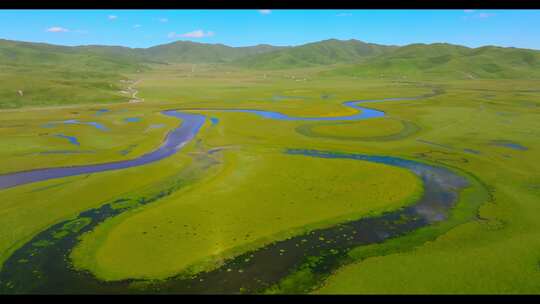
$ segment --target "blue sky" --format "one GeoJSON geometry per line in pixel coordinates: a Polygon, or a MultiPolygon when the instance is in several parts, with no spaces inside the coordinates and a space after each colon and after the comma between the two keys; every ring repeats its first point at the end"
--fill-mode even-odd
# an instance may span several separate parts
{"type": "Polygon", "coordinates": [[[179,40],[188,40],[207,43],[221,43],[233,46],[245,46],[263,43],[275,45],[297,45],[331,38],[344,39],[355,39],[380,44],[403,45],[413,43],[424,43],[445,42],[473,47],[492,45],[540,49],[540,10],[251,10],[0,10],[0,38],[4,39],[51,43],[65,45],[83,45],[88,44],[119,45],[133,47],[147,47],[179,40]]]}

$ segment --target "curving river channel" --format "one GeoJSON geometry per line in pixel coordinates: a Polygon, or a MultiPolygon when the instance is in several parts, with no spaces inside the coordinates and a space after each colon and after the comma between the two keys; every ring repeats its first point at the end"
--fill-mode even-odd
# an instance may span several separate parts
{"type": "MultiPolygon", "coordinates": [[[[321,229],[272,243],[255,250],[244,253],[225,261],[216,269],[191,276],[179,275],[158,281],[132,279],[108,282],[98,280],[90,272],[74,270],[69,262],[69,254],[84,233],[92,230],[106,219],[124,212],[130,208],[114,208],[114,204],[121,202],[122,198],[80,213],[77,218],[58,223],[41,232],[13,253],[4,264],[0,273],[0,294],[19,293],[68,293],[259,293],[272,286],[306,263],[312,257],[318,257],[316,271],[327,273],[337,268],[349,250],[358,246],[377,243],[412,232],[417,229],[446,219],[452,207],[457,203],[460,191],[469,185],[467,179],[447,169],[407,159],[393,157],[297,149],[287,149],[283,153],[298,157],[339,158],[380,163],[407,169],[422,179],[424,188],[423,194],[414,204],[377,216],[363,218],[321,229]]],[[[131,167],[141,165],[162,159],[175,153],[195,136],[205,121],[204,115],[169,110],[162,113],[183,119],[181,126],[168,134],[164,143],[157,150],[132,160],[84,166],[32,170],[0,176],[0,189],[55,178],[131,167]]],[[[356,120],[384,116],[383,112],[358,106],[362,102],[373,102],[381,100],[345,102],[344,105],[360,110],[358,114],[342,117],[291,117],[280,113],[257,110],[199,109],[253,113],[270,119],[303,120],[356,120]]],[[[137,201],[138,205],[151,203],[183,187],[181,181],[137,201]]],[[[422,97],[384,100],[410,100],[422,97]]]]}
{"type": "MultiPolygon", "coordinates": [[[[167,134],[166,138],[163,144],[155,150],[151,152],[134,159],[97,164],[65,167],[49,168],[38,169],[5,174],[0,175],[0,190],[26,184],[52,179],[99,172],[122,169],[139,166],[158,161],[174,154],[182,147],[194,138],[204,123],[206,119],[205,115],[177,111],[173,110],[168,110],[161,112],[165,115],[175,117],[182,120],[181,125],[167,134]]],[[[309,121],[340,121],[361,120],[385,116],[385,112],[359,106],[359,103],[390,101],[413,100],[434,96],[440,94],[440,91],[434,90],[433,93],[428,94],[417,97],[403,98],[392,98],[377,100],[346,101],[343,105],[358,110],[357,114],[346,116],[322,117],[299,117],[289,116],[281,113],[261,110],[245,109],[194,108],[185,110],[215,111],[228,112],[242,112],[255,114],[265,118],[284,120],[309,121]]]]}

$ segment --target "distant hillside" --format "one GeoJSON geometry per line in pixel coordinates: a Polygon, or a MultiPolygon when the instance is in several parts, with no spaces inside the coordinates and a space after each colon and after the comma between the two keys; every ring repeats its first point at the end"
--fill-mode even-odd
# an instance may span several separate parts
{"type": "Polygon", "coordinates": [[[138,49],[139,54],[148,60],[154,60],[166,62],[181,63],[225,63],[247,56],[266,53],[282,49],[284,47],[279,47],[267,45],[259,45],[247,47],[232,47],[221,44],[206,44],[187,41],[179,41],[171,43],[157,46],[145,49],[138,49]]]}
{"type": "Polygon", "coordinates": [[[331,39],[322,41],[284,49],[267,53],[254,55],[238,59],[232,63],[246,68],[265,69],[276,69],[306,67],[321,65],[327,65],[339,63],[354,63],[375,56],[384,54],[397,48],[393,46],[386,46],[362,42],[357,40],[341,40],[331,39]]]}
{"type": "Polygon", "coordinates": [[[205,44],[186,41],[179,41],[146,49],[115,46],[88,45],[72,47],[47,44],[4,40],[0,40],[0,108],[14,108],[24,106],[35,106],[65,104],[127,101],[131,97],[125,91],[127,85],[119,81],[127,78],[126,74],[149,69],[149,63],[224,63],[246,56],[283,49],[268,45],[260,45],[248,47],[233,47],[217,44],[205,44]]]}
{"type": "Polygon", "coordinates": [[[124,88],[119,81],[124,78],[123,74],[145,69],[143,62],[137,58],[127,55],[124,49],[115,49],[115,47],[73,47],[59,46],[41,43],[34,43],[0,40],[0,108],[12,108],[24,106],[31,106],[93,102],[106,102],[125,101],[129,98],[118,92],[124,88]],[[113,48],[117,54],[112,54],[113,48]]]}
{"type": "Polygon", "coordinates": [[[475,48],[469,48],[455,45],[436,43],[438,44],[415,44],[404,46],[361,63],[342,67],[323,73],[325,75],[343,75],[360,77],[423,78],[466,79],[472,79],[483,78],[487,79],[500,78],[540,78],[540,51],[514,48],[506,48],[490,46],[475,48]]]}
{"type": "Polygon", "coordinates": [[[61,46],[42,43],[32,43],[4,40],[0,40],[0,65],[15,66],[25,66],[40,67],[53,66],[57,68],[65,67],[71,69],[92,68],[96,67],[101,71],[131,71],[141,67],[140,59],[130,55],[129,48],[92,46],[76,47],[61,46]]]}
{"type": "Polygon", "coordinates": [[[127,101],[130,97],[124,92],[126,84],[120,82],[127,74],[150,69],[150,63],[215,63],[228,64],[249,69],[281,69],[323,66],[330,66],[327,71],[321,72],[320,76],[337,76],[396,79],[540,79],[540,51],[524,49],[488,46],[475,48],[440,43],[432,44],[413,44],[401,47],[379,45],[353,40],[346,41],[333,39],[292,47],[279,47],[268,45],[259,45],[247,47],[232,47],[220,44],[208,44],[180,41],[148,48],[134,48],[92,45],[73,47],[4,40],[0,40],[0,109],[32,105],[127,101]]]}

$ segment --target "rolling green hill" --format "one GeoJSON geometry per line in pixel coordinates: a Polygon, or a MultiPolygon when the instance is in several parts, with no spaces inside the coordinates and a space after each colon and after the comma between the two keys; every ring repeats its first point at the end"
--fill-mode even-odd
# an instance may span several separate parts
{"type": "Polygon", "coordinates": [[[155,60],[164,62],[183,63],[225,63],[247,56],[266,53],[282,49],[284,47],[279,47],[267,45],[259,45],[247,47],[232,47],[221,44],[206,44],[187,41],[178,41],[171,43],[143,49],[138,49],[140,55],[148,60],[155,60]]]}
{"type": "Polygon", "coordinates": [[[441,79],[514,79],[520,78],[527,79],[540,79],[540,51],[524,49],[488,46],[477,48],[470,48],[454,45],[437,43],[439,44],[414,44],[398,48],[392,51],[358,64],[340,67],[322,74],[327,75],[340,75],[375,78],[408,78],[441,79]]]}
{"type": "Polygon", "coordinates": [[[495,79],[499,78],[510,79],[522,78],[527,79],[535,79],[540,78],[540,51],[534,50],[488,46],[477,48],[471,48],[443,43],[425,44],[413,44],[400,47],[371,44],[355,40],[344,41],[332,39],[266,53],[254,55],[236,60],[232,64],[251,69],[283,69],[338,64],[337,68],[321,73],[327,76],[347,76],[377,78],[403,78],[486,79],[495,79]]]}
{"type": "Polygon", "coordinates": [[[0,108],[15,108],[23,106],[35,106],[59,104],[90,103],[125,101],[129,98],[118,93],[123,87],[120,83],[120,79],[125,79],[124,73],[130,73],[145,69],[142,61],[134,56],[126,55],[124,48],[108,47],[73,47],[59,46],[41,43],[32,43],[0,40],[0,108]]]}
{"type": "Polygon", "coordinates": [[[322,41],[266,53],[253,55],[237,60],[232,64],[248,68],[265,69],[298,68],[299,67],[307,67],[321,65],[327,65],[339,63],[351,63],[360,61],[364,59],[389,52],[397,47],[373,44],[351,39],[346,41],[331,39],[322,41]]]}
{"type": "Polygon", "coordinates": [[[97,69],[102,72],[133,71],[140,67],[141,58],[131,53],[129,48],[117,47],[88,46],[76,47],[61,46],[42,43],[32,43],[4,40],[0,40],[0,65],[16,67],[29,66],[34,68],[47,67],[65,68],[74,70],[79,69],[97,69]]]}

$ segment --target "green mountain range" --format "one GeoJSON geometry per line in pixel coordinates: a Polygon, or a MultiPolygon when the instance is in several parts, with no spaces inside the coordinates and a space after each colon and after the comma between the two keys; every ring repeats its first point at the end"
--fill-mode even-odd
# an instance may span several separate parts
{"type": "Polygon", "coordinates": [[[388,53],[398,48],[394,46],[388,46],[366,43],[356,40],[350,40],[344,41],[333,39],[322,41],[265,53],[248,56],[233,62],[233,64],[247,68],[272,69],[307,67],[321,65],[328,65],[340,63],[352,63],[360,61],[364,59],[388,53]]]}
{"type": "Polygon", "coordinates": [[[119,82],[127,74],[152,68],[152,64],[199,63],[223,64],[245,69],[262,70],[274,70],[311,67],[323,67],[319,75],[325,77],[353,77],[395,79],[540,79],[540,51],[536,50],[488,46],[476,48],[440,43],[430,44],[413,44],[399,47],[373,44],[355,40],[341,40],[332,39],[291,47],[282,47],[267,45],[259,45],[247,47],[232,47],[221,44],[206,44],[187,41],[180,41],[148,48],[135,48],[93,45],[69,47],[40,43],[0,40],[0,107],[18,107],[22,105],[43,105],[51,103],[58,104],[80,102],[121,101],[130,97],[118,92],[125,89],[119,82]]]}
{"type": "Polygon", "coordinates": [[[187,41],[179,41],[147,48],[132,48],[116,46],[99,46],[95,45],[71,47],[46,44],[0,40],[0,65],[15,67],[53,67],[59,69],[95,69],[101,72],[123,72],[143,69],[150,63],[215,63],[228,64],[249,69],[283,69],[333,65],[337,65],[335,69],[325,74],[333,74],[372,77],[383,75],[394,76],[441,76],[460,78],[504,78],[535,77],[539,74],[540,60],[540,51],[535,50],[489,46],[474,48],[441,43],[429,44],[413,44],[401,47],[373,44],[355,40],[341,40],[332,39],[291,47],[280,47],[268,45],[259,45],[247,47],[232,47],[221,44],[206,44],[187,41]]]}

